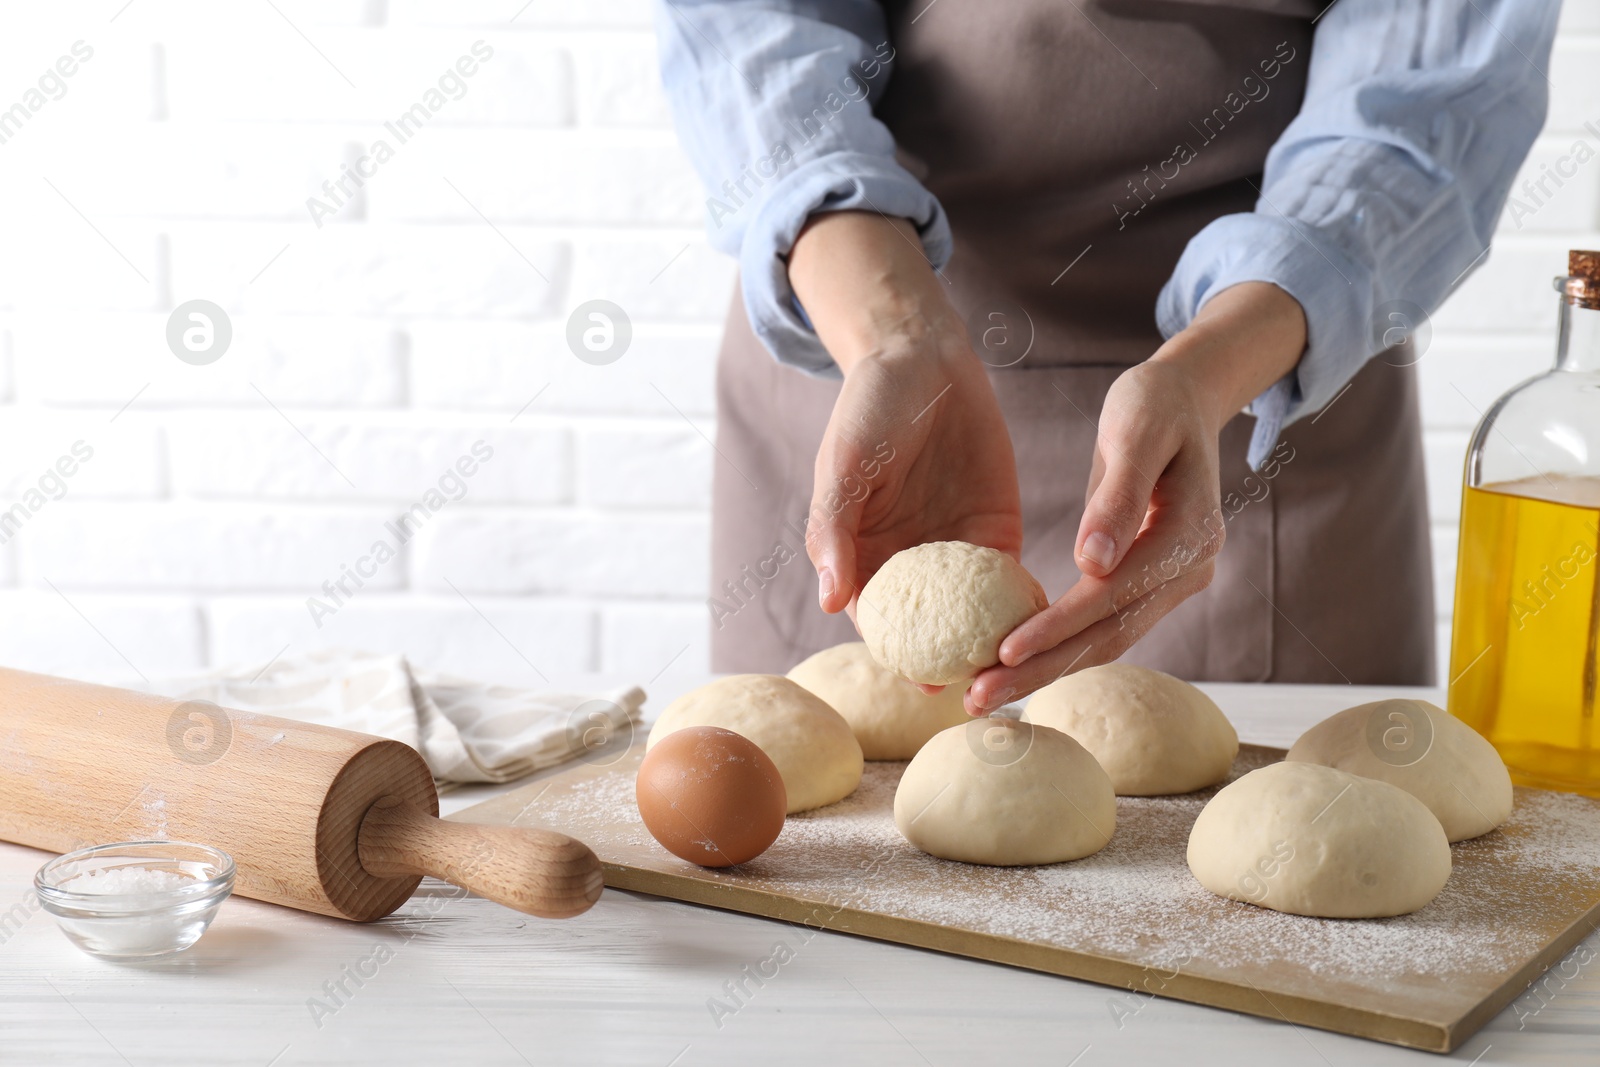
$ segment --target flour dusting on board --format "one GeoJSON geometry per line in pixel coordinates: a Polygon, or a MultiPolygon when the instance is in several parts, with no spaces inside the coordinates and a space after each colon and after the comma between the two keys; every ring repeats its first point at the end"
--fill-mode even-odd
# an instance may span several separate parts
{"type": "MultiPolygon", "coordinates": [[[[604,859],[817,902],[822,918],[849,908],[1161,967],[1175,967],[1223,978],[1267,965],[1336,985],[1382,993],[1447,988],[1467,975],[1507,975],[1537,953],[1550,939],[1549,893],[1572,893],[1574,917],[1600,896],[1600,802],[1577,796],[1518,789],[1514,816],[1499,832],[1453,846],[1454,873],[1439,897],[1417,913],[1389,919],[1325,920],[1284,914],[1214,896],[1197,884],[1185,859],[1189,828],[1215,789],[1181,797],[1119,798],[1116,832],[1106,849],[1085,859],[1042,867],[992,868],[934,859],[909,846],[893,826],[892,797],[905,763],[868,763],[858,790],[842,802],[789,817],[775,845],[755,860],[724,871],[701,870],[670,856],[653,843],[636,813],[631,760],[605,773],[549,792],[519,821],[556,827],[588,841],[604,859]]],[[[1272,760],[1265,750],[1246,749],[1234,769],[1233,779],[1272,760]]]]}
{"type": "Polygon", "coordinates": [[[167,840],[169,836],[167,817],[167,804],[165,795],[157,792],[148,792],[142,795],[141,808],[145,818],[145,835],[152,840],[167,840]]]}

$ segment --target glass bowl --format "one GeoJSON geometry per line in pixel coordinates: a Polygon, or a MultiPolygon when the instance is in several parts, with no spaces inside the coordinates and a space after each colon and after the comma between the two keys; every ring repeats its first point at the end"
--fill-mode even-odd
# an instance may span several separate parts
{"type": "Polygon", "coordinates": [[[65,854],[44,865],[35,875],[34,886],[44,910],[53,915],[70,941],[87,954],[108,959],[155,959],[183,952],[200,938],[233,888],[236,867],[229,854],[207,845],[167,841],[137,841],[101,845],[65,854]]]}

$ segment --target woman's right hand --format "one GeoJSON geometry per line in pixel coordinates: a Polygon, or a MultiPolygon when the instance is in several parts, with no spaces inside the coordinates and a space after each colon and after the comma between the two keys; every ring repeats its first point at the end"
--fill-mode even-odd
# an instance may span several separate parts
{"type": "Polygon", "coordinates": [[[806,539],[808,553],[819,575],[819,602],[825,612],[848,610],[856,617],[860,589],[892,554],[929,541],[960,540],[995,548],[1017,558],[1022,532],[1017,474],[1009,434],[985,370],[909,223],[860,212],[837,212],[814,217],[795,244],[788,267],[792,286],[821,340],[845,376],[819,451],[806,539]]]}

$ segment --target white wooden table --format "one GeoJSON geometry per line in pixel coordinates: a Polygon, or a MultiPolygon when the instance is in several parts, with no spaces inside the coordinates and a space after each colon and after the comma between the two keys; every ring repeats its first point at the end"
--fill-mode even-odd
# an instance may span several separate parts
{"type": "MultiPolygon", "coordinates": [[[[299,1065],[361,1063],[455,1065],[802,1063],[896,1065],[993,1063],[1087,1067],[1112,1064],[1422,1065],[1441,1057],[1167,1000],[1144,1001],[1105,987],[611,890],[589,913],[560,923],[527,918],[429,879],[401,912],[378,924],[351,924],[234,897],[196,948],[167,962],[134,966],[100,962],[73,949],[42,911],[18,923],[5,912],[25,899],[43,852],[0,844],[0,1063],[57,1066],[82,1063],[299,1065]],[[795,956],[732,1017],[715,1020],[706,1003],[742,970],[770,957],[782,941],[795,956]]],[[[1530,990],[1450,1058],[1467,1064],[1600,1064],[1600,939],[1592,936],[1538,992],[1530,990]]],[[[1305,726],[1342,707],[1402,691],[1321,687],[1206,685],[1249,742],[1287,746],[1305,726]]],[[[685,678],[652,692],[651,713],[699,679],[685,678]]],[[[480,788],[446,796],[447,812],[486,797],[480,788]]]]}

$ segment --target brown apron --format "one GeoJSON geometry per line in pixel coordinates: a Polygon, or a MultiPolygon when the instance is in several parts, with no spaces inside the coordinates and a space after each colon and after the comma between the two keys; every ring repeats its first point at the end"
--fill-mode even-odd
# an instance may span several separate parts
{"type": "MultiPolygon", "coordinates": [[[[1190,238],[1218,215],[1253,211],[1265,154],[1301,106],[1316,4],[1299,0],[1131,0],[1067,5],[1041,0],[979,5],[886,3],[897,58],[893,81],[876,111],[894,132],[904,161],[945,206],[956,238],[947,291],[969,325],[1003,313],[1013,347],[984,356],[1017,453],[1024,525],[1023,562],[1055,599],[1079,577],[1072,556],[1103,398],[1115,378],[1162,343],[1153,319],[1156,297],[1190,238]]],[[[1252,475],[1244,457],[1254,420],[1242,415],[1229,422],[1221,438],[1221,481],[1229,535],[1210,588],[1184,602],[1121,658],[1195,680],[1431,685],[1435,680],[1432,579],[1415,371],[1378,357],[1321,413],[1287,428],[1270,464],[1252,475]]],[[[856,637],[848,617],[822,614],[803,541],[816,451],[840,384],[779,365],[754,337],[736,295],[720,356],[712,561],[712,667],[718,671],[782,672],[816,650],[856,637]]]]}

